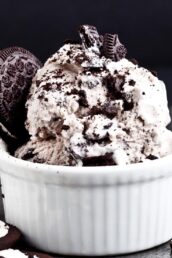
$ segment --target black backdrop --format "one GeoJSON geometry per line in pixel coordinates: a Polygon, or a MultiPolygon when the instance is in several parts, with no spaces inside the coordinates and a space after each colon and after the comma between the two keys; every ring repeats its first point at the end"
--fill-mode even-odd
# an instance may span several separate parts
{"type": "Polygon", "coordinates": [[[66,38],[78,38],[77,29],[79,25],[84,23],[96,25],[100,33],[110,32],[111,33],[118,33],[122,42],[127,46],[129,57],[135,57],[143,65],[147,67],[154,67],[158,69],[160,78],[164,79],[167,84],[170,102],[172,103],[172,97],[170,93],[170,85],[172,82],[172,28],[172,0],[79,0],[0,0],[0,48],[17,45],[24,47],[30,50],[35,54],[43,61],[60,47],[66,38]]]}

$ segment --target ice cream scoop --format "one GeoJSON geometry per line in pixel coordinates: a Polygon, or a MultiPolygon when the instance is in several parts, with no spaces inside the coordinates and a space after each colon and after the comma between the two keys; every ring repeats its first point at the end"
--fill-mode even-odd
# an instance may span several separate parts
{"type": "MultiPolygon", "coordinates": [[[[100,36],[94,26],[84,25],[79,30],[81,38],[81,44],[66,44],[62,47],[51,57],[47,61],[42,68],[37,71],[32,83],[26,105],[27,111],[26,127],[30,135],[30,140],[25,146],[18,149],[16,153],[16,157],[23,158],[27,156],[27,151],[33,145],[33,154],[37,156],[41,155],[43,163],[62,165],[69,165],[74,164],[80,166],[109,165],[127,164],[147,161],[167,155],[171,151],[172,141],[172,133],[166,129],[170,119],[167,103],[166,89],[164,83],[146,69],[141,67],[125,58],[126,53],[126,49],[120,42],[117,35],[105,34],[105,36],[100,36]],[[48,159],[50,149],[57,150],[58,139],[62,139],[55,156],[48,159]],[[44,147],[44,154],[39,153],[39,146],[47,144],[48,148],[44,147]]],[[[28,160],[34,161],[34,157],[28,158],[28,160]]]]}

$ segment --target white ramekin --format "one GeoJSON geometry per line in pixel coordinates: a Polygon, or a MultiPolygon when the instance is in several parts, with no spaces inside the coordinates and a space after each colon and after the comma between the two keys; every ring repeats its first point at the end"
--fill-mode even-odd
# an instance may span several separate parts
{"type": "Polygon", "coordinates": [[[39,249],[49,252],[76,255],[105,255],[118,254],[139,251],[161,244],[169,240],[172,236],[172,155],[156,160],[144,163],[121,166],[93,167],[74,167],[54,166],[32,163],[14,158],[1,150],[0,153],[0,165],[2,186],[3,194],[5,195],[4,202],[5,215],[7,222],[15,225],[22,231],[27,241],[32,245],[39,249]]]}

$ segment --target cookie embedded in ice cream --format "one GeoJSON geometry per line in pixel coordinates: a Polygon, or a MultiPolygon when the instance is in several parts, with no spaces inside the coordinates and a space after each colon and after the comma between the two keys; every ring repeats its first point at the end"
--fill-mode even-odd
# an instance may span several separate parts
{"type": "Polygon", "coordinates": [[[103,38],[103,47],[104,55],[108,58],[112,59],[114,61],[118,61],[126,56],[127,52],[127,51],[123,44],[120,43],[119,39],[117,34],[110,34],[106,33],[103,38]]]}
{"type": "Polygon", "coordinates": [[[5,133],[9,137],[24,137],[24,134],[26,134],[26,130],[24,130],[25,110],[24,106],[25,104],[27,94],[33,78],[36,72],[41,66],[40,62],[33,54],[26,50],[22,48],[18,47],[11,47],[6,49],[0,50],[0,124],[1,124],[0,128],[1,132],[5,133]]]}
{"type": "Polygon", "coordinates": [[[0,250],[11,248],[20,238],[21,237],[21,233],[17,228],[2,221],[0,221],[0,250]]]}
{"type": "Polygon", "coordinates": [[[102,47],[103,41],[102,43],[102,38],[99,34],[96,27],[95,26],[87,25],[81,25],[79,29],[79,32],[84,48],[89,49],[91,49],[89,50],[98,53],[99,55],[102,47]]]}

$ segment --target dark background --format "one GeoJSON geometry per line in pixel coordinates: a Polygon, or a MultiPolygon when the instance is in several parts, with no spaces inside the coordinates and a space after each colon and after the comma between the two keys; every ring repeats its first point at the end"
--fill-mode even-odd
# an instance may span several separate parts
{"type": "Polygon", "coordinates": [[[170,0],[97,0],[17,0],[0,0],[0,26],[1,30],[0,45],[0,49],[12,45],[17,45],[22,46],[31,50],[44,60],[52,53],[58,49],[66,38],[76,38],[79,25],[84,23],[96,25],[100,33],[110,32],[119,34],[122,42],[127,46],[128,50],[129,56],[134,56],[144,64],[149,65],[170,65],[172,57],[172,1],[170,0]]]}
{"type": "Polygon", "coordinates": [[[68,38],[76,39],[78,37],[77,30],[80,24],[86,23],[96,25],[100,33],[118,33],[122,42],[128,48],[128,57],[135,57],[141,65],[150,68],[157,69],[159,73],[159,77],[167,83],[169,103],[172,104],[172,91],[170,91],[172,80],[172,0],[78,0],[0,0],[0,49],[3,48],[16,45],[29,49],[43,61],[58,49],[62,45],[64,40],[68,38]]]}

